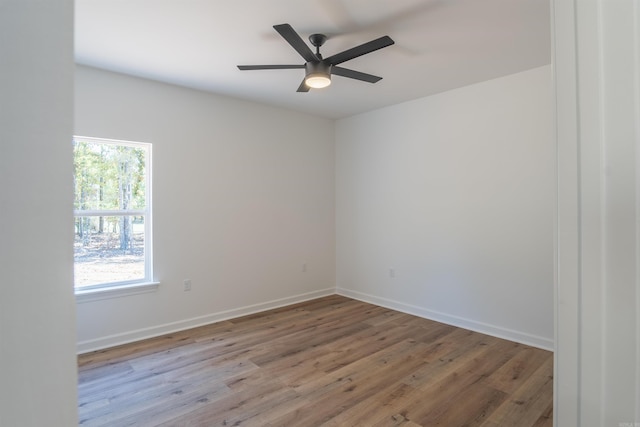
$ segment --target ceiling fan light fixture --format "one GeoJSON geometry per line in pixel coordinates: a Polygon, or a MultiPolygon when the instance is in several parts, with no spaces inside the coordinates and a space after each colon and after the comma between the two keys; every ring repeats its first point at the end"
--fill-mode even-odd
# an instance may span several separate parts
{"type": "Polygon", "coordinates": [[[330,85],[331,83],[330,75],[321,74],[317,73],[315,74],[307,75],[305,81],[306,85],[310,87],[315,89],[324,88],[330,85]]]}
{"type": "Polygon", "coordinates": [[[318,89],[328,87],[331,83],[331,65],[323,62],[308,62],[306,65],[306,70],[305,83],[308,87],[318,89]]]}

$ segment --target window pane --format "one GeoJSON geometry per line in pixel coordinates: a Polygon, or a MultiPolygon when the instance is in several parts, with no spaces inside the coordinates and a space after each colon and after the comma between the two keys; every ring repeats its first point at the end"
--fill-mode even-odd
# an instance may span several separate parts
{"type": "Polygon", "coordinates": [[[75,287],[106,283],[136,280],[141,280],[145,278],[144,234],[144,216],[118,216],[102,217],[94,216],[88,217],[75,217],[75,233],[74,248],[75,270],[75,287]]]}
{"type": "Polygon", "coordinates": [[[146,205],[145,194],[145,169],[146,149],[132,146],[82,141],[74,141],[74,177],[75,191],[74,210],[119,210],[144,209],[146,205]]]}

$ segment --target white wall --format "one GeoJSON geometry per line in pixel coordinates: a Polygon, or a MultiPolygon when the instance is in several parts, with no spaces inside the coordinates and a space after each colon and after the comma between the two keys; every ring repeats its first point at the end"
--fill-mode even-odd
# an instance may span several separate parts
{"type": "Polygon", "coordinates": [[[553,348],[553,234],[555,169],[552,130],[552,83],[550,66],[532,70],[341,120],[336,124],[336,180],[337,286],[340,293],[438,320],[547,348],[553,348]],[[390,277],[389,269],[395,269],[395,278],[390,277]]]}
{"type": "Polygon", "coordinates": [[[153,146],[154,270],[160,286],[157,292],[77,304],[79,349],[87,350],[212,321],[334,292],[335,285],[334,188],[333,121],[293,112],[84,67],[77,67],[75,131],[78,135],[151,142],[153,146]],[[192,280],[192,291],[184,293],[182,282],[187,278],[192,280]],[[307,264],[307,272],[302,272],[302,264],[307,264]]]}
{"type": "Polygon", "coordinates": [[[73,2],[69,0],[3,0],[0,7],[0,222],[2,229],[0,251],[0,426],[77,426],[75,335],[75,314],[72,284],[73,238],[69,231],[72,207],[72,155],[71,148],[73,104],[73,2]]]}
{"type": "Polygon", "coordinates": [[[640,1],[591,0],[578,2],[553,1],[553,12],[558,154],[558,256],[556,314],[557,343],[555,358],[554,418],[556,426],[636,426],[640,424],[640,193],[640,1]]]}

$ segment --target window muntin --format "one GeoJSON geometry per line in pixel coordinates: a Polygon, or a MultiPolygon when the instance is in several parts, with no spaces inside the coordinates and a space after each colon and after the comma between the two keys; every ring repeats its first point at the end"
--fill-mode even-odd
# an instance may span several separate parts
{"type": "Polygon", "coordinates": [[[151,220],[151,144],[74,136],[74,186],[75,190],[74,207],[74,285],[77,290],[98,289],[140,283],[152,282],[151,220]]]}

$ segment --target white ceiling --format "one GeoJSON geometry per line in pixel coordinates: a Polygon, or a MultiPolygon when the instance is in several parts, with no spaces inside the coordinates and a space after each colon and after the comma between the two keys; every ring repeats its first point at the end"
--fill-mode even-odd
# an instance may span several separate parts
{"type": "Polygon", "coordinates": [[[550,13],[548,0],[183,0],[76,0],[75,56],[78,63],[332,118],[340,118],[541,66],[550,63],[550,13]],[[304,60],[271,26],[288,22],[306,42],[310,33],[324,33],[330,38],[320,50],[325,57],[385,35],[395,40],[394,45],[341,64],[344,67],[384,77],[379,83],[372,84],[335,76],[329,88],[300,93],[295,92],[305,74],[302,69],[286,70],[240,71],[235,66],[239,64],[303,64],[304,60]]]}

